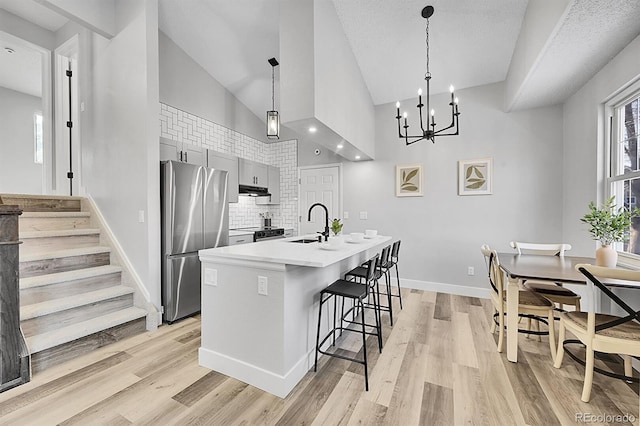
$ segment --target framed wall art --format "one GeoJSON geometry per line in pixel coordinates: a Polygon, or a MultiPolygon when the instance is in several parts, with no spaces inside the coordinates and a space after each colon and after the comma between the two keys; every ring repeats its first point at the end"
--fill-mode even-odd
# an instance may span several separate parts
{"type": "Polygon", "coordinates": [[[459,177],[459,182],[458,195],[488,195],[492,194],[492,158],[481,158],[483,159],[463,160],[458,161],[459,177]]]}
{"type": "Polygon", "coordinates": [[[404,165],[396,165],[396,197],[408,197],[423,196],[423,164],[406,164],[404,165]]]}

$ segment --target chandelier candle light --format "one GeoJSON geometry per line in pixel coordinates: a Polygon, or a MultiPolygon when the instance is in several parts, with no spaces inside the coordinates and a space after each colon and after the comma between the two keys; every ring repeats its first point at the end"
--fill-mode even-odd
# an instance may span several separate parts
{"type": "Polygon", "coordinates": [[[278,61],[274,58],[270,58],[268,61],[272,68],[272,110],[267,111],[267,139],[279,139],[279,113],[275,109],[275,100],[274,79],[275,67],[279,65],[278,61]]]}
{"type": "Polygon", "coordinates": [[[449,87],[451,96],[451,100],[449,104],[451,107],[451,124],[447,127],[436,130],[435,114],[435,110],[430,108],[430,86],[431,74],[429,68],[429,18],[433,15],[434,11],[433,6],[427,6],[422,9],[421,16],[427,20],[426,29],[426,71],[425,75],[426,85],[426,110],[430,112],[431,122],[426,119],[426,130],[423,120],[422,110],[425,105],[422,102],[422,87],[418,91],[418,103],[420,127],[422,132],[422,135],[409,135],[406,110],[401,117],[400,110],[400,102],[396,102],[398,129],[399,137],[405,139],[406,146],[424,139],[430,140],[435,143],[435,136],[450,136],[459,134],[458,118],[460,114],[458,110],[458,99],[455,95],[453,85],[449,87]],[[404,125],[401,125],[401,118],[404,118],[404,125]],[[401,129],[404,128],[404,135],[401,129]],[[449,130],[449,133],[444,133],[449,130]]]}

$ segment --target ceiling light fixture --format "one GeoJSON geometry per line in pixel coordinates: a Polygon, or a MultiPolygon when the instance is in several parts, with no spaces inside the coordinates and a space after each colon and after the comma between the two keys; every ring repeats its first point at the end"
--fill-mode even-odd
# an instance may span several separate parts
{"type": "Polygon", "coordinates": [[[342,144],[338,144],[337,147],[337,149],[342,149],[343,147],[343,145],[342,144]]]}
{"type": "Polygon", "coordinates": [[[275,109],[275,91],[274,87],[275,75],[275,67],[279,65],[278,61],[274,58],[267,60],[272,67],[272,110],[267,111],[266,125],[267,123],[267,139],[279,139],[279,129],[280,131],[279,114],[275,109]]]}
{"type": "Polygon", "coordinates": [[[15,53],[15,50],[9,47],[5,47],[4,49],[7,53],[11,54],[15,53]]]}
{"type": "Polygon", "coordinates": [[[358,155],[356,155],[355,158],[357,160],[359,160],[361,157],[358,155]]]}
{"type": "Polygon", "coordinates": [[[317,128],[312,126],[313,127],[309,127],[308,131],[311,133],[315,133],[317,130],[317,128]]]}
{"type": "Polygon", "coordinates": [[[429,68],[429,18],[433,15],[434,11],[433,6],[427,6],[422,9],[421,16],[427,20],[426,29],[426,71],[425,75],[426,85],[426,111],[430,112],[431,124],[427,118],[425,127],[422,112],[424,105],[422,102],[422,89],[418,89],[418,102],[420,127],[423,134],[412,136],[408,134],[407,111],[400,115],[400,103],[396,102],[398,129],[399,137],[405,139],[406,146],[424,139],[431,140],[434,144],[436,136],[459,135],[458,118],[460,114],[458,110],[458,99],[454,93],[454,87],[450,85],[451,100],[449,104],[451,107],[451,124],[447,127],[436,130],[435,115],[435,110],[430,108],[430,86],[431,74],[429,68]],[[404,125],[401,127],[401,118],[404,118],[404,125]],[[448,134],[444,132],[453,128],[448,134]],[[404,135],[401,129],[404,128],[404,135]]]}

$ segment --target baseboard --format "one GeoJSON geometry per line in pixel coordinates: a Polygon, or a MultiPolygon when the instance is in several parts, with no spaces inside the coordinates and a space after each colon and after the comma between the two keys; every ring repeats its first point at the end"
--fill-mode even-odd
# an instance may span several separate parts
{"type": "Polygon", "coordinates": [[[307,372],[309,368],[308,359],[308,354],[302,357],[285,375],[281,375],[242,361],[202,347],[199,347],[199,365],[237,379],[284,399],[303,377],[307,372]]]}
{"type": "Polygon", "coordinates": [[[91,212],[91,219],[96,221],[101,231],[101,242],[103,238],[109,243],[107,244],[112,250],[112,254],[111,263],[123,268],[123,284],[128,285],[135,289],[137,296],[143,298],[135,304],[148,312],[146,326],[147,330],[155,330],[161,322],[157,320],[159,317],[157,308],[151,303],[151,298],[149,293],[133,266],[128,259],[124,251],[91,196],[87,194],[81,203],[86,203],[87,210],[91,212]]]}
{"type": "MultiPolygon", "coordinates": [[[[490,292],[488,288],[483,288],[451,284],[424,281],[401,278],[400,280],[402,288],[416,289],[426,291],[438,292],[463,296],[482,298],[486,299],[490,298],[490,292]]],[[[394,278],[392,278],[392,286],[396,286],[398,281],[394,278]]]]}

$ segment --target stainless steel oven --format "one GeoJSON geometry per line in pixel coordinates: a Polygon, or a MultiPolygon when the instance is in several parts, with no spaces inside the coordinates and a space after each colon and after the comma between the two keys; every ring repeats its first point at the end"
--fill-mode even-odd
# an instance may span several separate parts
{"type": "Polygon", "coordinates": [[[254,242],[261,241],[277,239],[281,239],[284,238],[284,228],[263,228],[254,232],[254,242]]]}

